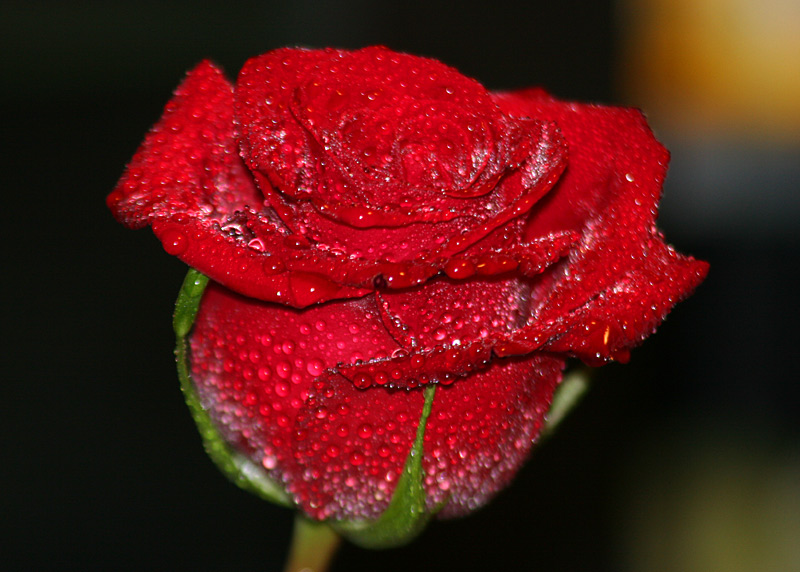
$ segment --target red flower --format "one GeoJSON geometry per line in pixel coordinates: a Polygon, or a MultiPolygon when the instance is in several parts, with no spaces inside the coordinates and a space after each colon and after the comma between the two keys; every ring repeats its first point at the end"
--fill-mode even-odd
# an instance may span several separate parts
{"type": "Polygon", "coordinates": [[[689,294],[704,278],[708,265],[677,253],[665,244],[654,222],[668,157],[638,111],[561,102],[538,90],[496,94],[438,62],[376,48],[354,51],[281,49],[248,61],[233,87],[212,63],[202,63],[190,73],[133,159],[108,203],[118,220],[133,229],[150,224],[167,251],[211,278],[190,336],[191,375],[198,397],[227,446],[259,466],[303,511],[318,519],[376,520],[386,510],[418,432],[427,386],[437,385],[421,444],[425,509],[449,516],[464,514],[484,503],[513,477],[541,429],[567,357],[576,357],[592,365],[628,358],[629,351],[651,333],[675,303],[689,294]]]}

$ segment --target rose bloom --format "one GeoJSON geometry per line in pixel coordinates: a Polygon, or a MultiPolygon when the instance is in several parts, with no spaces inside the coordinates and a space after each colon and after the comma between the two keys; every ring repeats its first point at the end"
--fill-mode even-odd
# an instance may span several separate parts
{"type": "Polygon", "coordinates": [[[539,436],[568,357],[593,365],[628,360],[629,351],[653,331],[676,302],[686,297],[704,279],[707,264],[679,254],[666,244],[654,223],[669,156],[636,110],[560,102],[537,88],[496,94],[441,63],[376,47],[357,51],[282,49],[248,60],[233,86],[216,66],[205,61],[190,72],[132,160],[107,202],[118,221],[133,229],[150,225],[166,250],[210,278],[188,340],[188,361],[195,394],[218,436],[253,479],[274,484],[281,498],[317,520],[373,521],[387,509],[415,441],[421,437],[421,484],[425,511],[450,518],[478,508],[509,483],[539,436]]]}

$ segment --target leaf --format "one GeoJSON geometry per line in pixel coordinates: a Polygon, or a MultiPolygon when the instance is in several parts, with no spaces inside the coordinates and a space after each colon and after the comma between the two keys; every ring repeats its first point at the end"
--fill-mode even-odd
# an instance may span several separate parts
{"type": "Polygon", "coordinates": [[[564,418],[574,409],[589,388],[591,373],[589,368],[581,367],[567,373],[559,386],[556,390],[547,416],[546,424],[542,432],[542,438],[551,435],[564,418]]]}

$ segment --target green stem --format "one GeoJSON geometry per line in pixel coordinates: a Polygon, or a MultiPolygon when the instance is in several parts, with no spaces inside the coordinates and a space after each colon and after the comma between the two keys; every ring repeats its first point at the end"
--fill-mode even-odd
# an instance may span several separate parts
{"type": "Polygon", "coordinates": [[[292,541],[286,566],[283,572],[325,572],[328,568],[342,538],[325,523],[313,521],[297,513],[295,519],[292,541]]]}

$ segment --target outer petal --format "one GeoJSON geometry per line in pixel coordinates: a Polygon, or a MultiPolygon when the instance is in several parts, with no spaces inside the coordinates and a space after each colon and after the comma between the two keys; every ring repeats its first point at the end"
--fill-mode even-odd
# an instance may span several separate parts
{"type": "MultiPolygon", "coordinates": [[[[438,386],[425,435],[423,464],[428,508],[433,511],[443,505],[441,516],[448,517],[464,514],[482,505],[508,484],[524,461],[544,422],[554,389],[561,379],[562,359],[538,356],[527,360],[500,360],[485,372],[477,373],[451,386],[438,386]]],[[[330,375],[316,381],[310,398],[297,416],[297,455],[302,477],[292,483],[290,490],[306,512],[318,519],[375,519],[386,509],[413,441],[423,404],[422,390],[392,390],[379,387],[361,390],[339,375],[330,375]]]]}
{"type": "Polygon", "coordinates": [[[315,382],[311,397],[298,415],[295,436],[299,477],[293,481],[289,489],[305,512],[318,519],[350,520],[377,519],[388,505],[414,439],[424,400],[421,391],[389,390],[384,388],[358,389],[347,379],[334,374],[315,382]]]}
{"type": "Polygon", "coordinates": [[[447,502],[439,516],[450,517],[465,514],[486,503],[509,483],[525,460],[544,423],[553,393],[561,378],[564,361],[555,357],[536,355],[523,360],[515,359],[496,360],[487,371],[475,374],[450,386],[437,388],[433,409],[426,431],[423,464],[426,474],[426,488],[430,507],[447,502]]]}
{"type": "MultiPolygon", "coordinates": [[[[263,466],[273,480],[282,483],[302,508],[315,518],[374,519],[386,508],[414,437],[423,402],[422,391],[374,387],[364,390],[337,372],[339,363],[394,362],[401,348],[389,334],[375,297],[321,305],[300,311],[244,298],[211,282],[207,288],[191,337],[192,374],[199,397],[228,443],[263,466]]],[[[504,359],[451,385],[446,379],[438,389],[425,440],[426,489],[430,508],[448,500],[443,515],[459,515],[485,502],[512,478],[536,437],[561,374],[563,359],[539,356],[522,359],[504,359]]]]}
{"type": "Polygon", "coordinates": [[[514,342],[498,352],[502,354],[524,353],[540,346],[577,356],[594,365],[613,359],[626,360],[628,350],[640,342],[655,329],[675,303],[688,296],[706,275],[708,264],[677,253],[666,245],[655,226],[655,218],[669,154],[655,139],[640,113],[636,110],[559,102],[538,89],[508,94],[496,94],[496,101],[507,113],[557,121],[567,141],[570,155],[569,167],[551,193],[531,211],[527,237],[535,237],[558,231],[580,232],[582,239],[565,260],[540,278],[532,293],[529,325],[514,336],[514,342]]]}
{"type": "MultiPolygon", "coordinates": [[[[165,108],[163,116],[146,137],[107,202],[114,216],[127,227],[140,228],[149,224],[168,252],[222,284],[246,295],[299,307],[330,299],[362,296],[373,288],[373,280],[382,270],[389,274],[391,270],[361,265],[329,253],[314,251],[302,237],[298,241],[269,208],[262,208],[263,199],[238,152],[238,130],[234,120],[234,89],[219,69],[209,62],[203,62],[190,72],[165,108]]],[[[403,269],[411,278],[405,285],[429,278],[438,268],[403,269]]]]}
{"type": "Polygon", "coordinates": [[[212,282],[205,292],[191,336],[191,353],[192,375],[201,401],[228,442],[264,466],[276,482],[290,483],[299,477],[292,449],[296,417],[308,397],[313,380],[340,362],[350,363],[360,359],[385,358],[398,347],[383,326],[374,299],[370,297],[351,301],[325,304],[301,311],[270,303],[265,303],[242,297],[212,282]]]}
{"type": "Polygon", "coordinates": [[[114,191],[108,196],[107,203],[116,218],[130,228],[141,228],[156,219],[178,214],[221,221],[246,205],[257,207],[262,200],[246,167],[238,155],[237,136],[233,120],[233,88],[220,70],[205,60],[193,69],[176,91],[172,100],[166,105],[163,116],[146,137],[114,191]]]}
{"type": "MultiPolygon", "coordinates": [[[[303,268],[291,273],[281,260],[299,252],[290,233],[269,209],[261,210],[263,199],[238,152],[238,131],[234,119],[233,87],[218,68],[209,62],[203,62],[189,73],[165,108],[163,116],[146,137],[114,191],[108,197],[107,204],[119,221],[134,229],[150,224],[167,251],[217,281],[245,294],[294,306],[303,306],[332,298],[362,296],[369,289],[340,283],[303,268]]],[[[301,250],[306,258],[314,258],[301,250]]]]}
{"type": "Polygon", "coordinates": [[[409,351],[434,348],[440,346],[455,348],[490,337],[512,332],[526,323],[529,287],[526,281],[514,276],[466,280],[460,281],[447,278],[442,278],[431,281],[422,288],[407,291],[387,292],[380,296],[384,319],[402,346],[409,351]]]}

